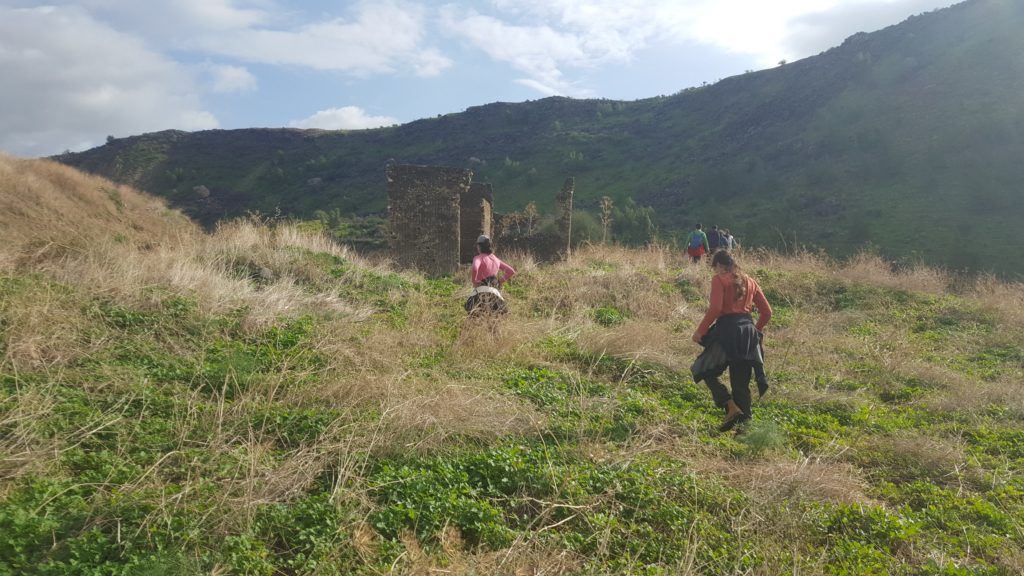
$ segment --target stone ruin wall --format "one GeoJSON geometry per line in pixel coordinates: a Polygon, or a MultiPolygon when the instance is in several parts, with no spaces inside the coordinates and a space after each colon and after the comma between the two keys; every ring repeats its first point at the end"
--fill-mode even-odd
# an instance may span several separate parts
{"type": "Polygon", "coordinates": [[[565,181],[561,190],[556,199],[558,205],[560,210],[560,215],[558,223],[559,232],[562,238],[566,256],[570,255],[571,251],[572,222],[573,210],[574,184],[574,177],[569,177],[565,181]]]}
{"type": "Polygon", "coordinates": [[[475,245],[478,237],[482,234],[492,237],[493,203],[493,193],[491,184],[479,183],[471,183],[467,192],[462,194],[460,204],[461,250],[461,263],[466,264],[471,263],[476,253],[475,245]]]}
{"type": "Polygon", "coordinates": [[[472,170],[427,166],[391,165],[387,170],[388,206],[394,256],[399,265],[418,269],[433,277],[457,272],[460,259],[460,199],[468,193],[472,176],[472,170]]]}

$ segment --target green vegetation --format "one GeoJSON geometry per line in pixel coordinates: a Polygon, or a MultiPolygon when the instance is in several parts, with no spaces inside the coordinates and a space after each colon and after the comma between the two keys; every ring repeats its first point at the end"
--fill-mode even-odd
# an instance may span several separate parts
{"type": "Polygon", "coordinates": [[[650,217],[664,240],[687,230],[695,220],[728,226],[747,247],[819,246],[835,256],[851,256],[872,246],[890,259],[910,264],[922,262],[955,270],[992,271],[1013,279],[1024,271],[1024,250],[1016,230],[1024,215],[1022,145],[1024,113],[1016,103],[1024,88],[1024,38],[1019,34],[1024,14],[1011,0],[972,0],[869,34],[858,34],[819,56],[664,96],[630,102],[552,98],[516,104],[496,103],[396,127],[357,131],[243,130],[186,133],[171,131],[117,139],[90,151],[60,156],[59,161],[135,185],[167,198],[210,227],[221,217],[282,210],[303,220],[342,213],[349,221],[329,228],[354,244],[375,242],[375,223],[361,218],[382,215],[387,206],[383,172],[387,161],[472,168],[475,180],[493,183],[499,213],[520,212],[532,201],[543,215],[553,212],[554,197],[567,175],[575,177],[581,229],[595,242],[605,237],[598,217],[603,196],[614,202],[609,234],[616,242],[641,244],[650,238],[650,217]]]}
{"type": "MultiPolygon", "coordinates": [[[[433,569],[462,574],[514,574],[538,570],[558,574],[1017,574],[1024,568],[1024,433],[1022,317],[997,283],[952,293],[868,259],[843,268],[806,256],[749,255],[744,262],[764,287],[779,315],[768,333],[770,392],[755,405],[755,421],[736,435],[715,433],[721,415],[686,369],[696,350],[687,337],[700,316],[709,272],[671,251],[592,247],[568,262],[530,269],[517,278],[510,316],[493,322],[467,320],[460,308],[460,283],[388,270],[291,228],[244,224],[223,228],[203,257],[252,301],[217,305],[208,294],[165,281],[104,290],[52,272],[7,269],[0,279],[0,535],[0,574],[419,574],[433,569]],[[283,285],[298,288],[274,315],[257,315],[282,297],[283,285]]],[[[116,241],[91,256],[97,261],[126,246],[116,241]]]]}

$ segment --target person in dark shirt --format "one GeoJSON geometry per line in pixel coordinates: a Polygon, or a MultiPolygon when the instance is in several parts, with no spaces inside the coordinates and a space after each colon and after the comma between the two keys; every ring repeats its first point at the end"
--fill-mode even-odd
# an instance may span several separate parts
{"type": "Polygon", "coordinates": [[[713,225],[707,235],[707,240],[710,254],[714,254],[718,249],[726,248],[723,241],[724,239],[722,234],[717,225],[713,225]]]}

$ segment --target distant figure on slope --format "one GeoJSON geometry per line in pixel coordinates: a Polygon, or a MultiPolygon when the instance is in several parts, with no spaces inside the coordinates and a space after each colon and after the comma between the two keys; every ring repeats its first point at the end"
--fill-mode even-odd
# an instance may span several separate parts
{"type": "Polygon", "coordinates": [[[721,250],[712,257],[713,275],[709,307],[702,321],[692,336],[693,341],[703,345],[704,349],[691,368],[695,382],[705,381],[717,406],[726,410],[725,419],[718,430],[724,432],[743,422],[750,420],[752,414],[750,384],[752,372],[756,374],[759,392],[762,396],[769,387],[764,373],[763,336],[762,331],[772,317],[772,310],[762,290],[755,280],[743,272],[728,251],[721,250]],[[731,392],[718,380],[727,366],[729,370],[731,392]],[[751,315],[753,308],[757,308],[758,316],[756,326],[751,315]]]}
{"type": "Polygon", "coordinates": [[[694,230],[688,236],[686,242],[687,248],[687,252],[693,263],[699,263],[703,255],[709,251],[708,240],[707,236],[703,230],[702,224],[697,223],[694,230]]]}
{"type": "Polygon", "coordinates": [[[726,247],[724,244],[724,239],[722,234],[717,225],[713,225],[707,235],[708,253],[713,254],[718,250],[726,247]]]}
{"type": "Polygon", "coordinates": [[[516,272],[513,268],[496,257],[493,252],[491,239],[485,235],[480,235],[476,243],[477,254],[472,261],[471,280],[474,288],[465,304],[466,311],[472,315],[491,312],[502,313],[507,311],[506,304],[500,290],[503,284],[515,276],[516,272]]]}
{"type": "Polygon", "coordinates": [[[731,252],[737,247],[735,240],[731,233],[728,229],[721,229],[724,241],[723,248],[731,252]]]}

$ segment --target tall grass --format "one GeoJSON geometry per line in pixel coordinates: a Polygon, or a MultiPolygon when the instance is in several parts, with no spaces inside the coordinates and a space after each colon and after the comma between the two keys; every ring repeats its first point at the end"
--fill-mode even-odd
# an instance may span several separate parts
{"type": "Polygon", "coordinates": [[[687,372],[698,349],[688,338],[704,313],[711,270],[666,247],[586,246],[562,263],[540,265],[525,253],[502,254],[521,274],[508,285],[509,315],[488,319],[467,319],[460,308],[467,278],[428,279],[358,255],[289,223],[241,218],[205,234],[157,201],[50,163],[0,158],[0,385],[0,508],[13,508],[45,480],[64,483],[31,508],[51,520],[45,504],[79,492],[88,515],[71,529],[49,527],[37,557],[52,563],[87,537],[109,537],[108,557],[130,558],[123,541],[143,549],[180,548],[191,571],[271,573],[408,573],[568,574],[572,573],[791,574],[930,569],[933,561],[1009,574],[1018,568],[1022,526],[987,507],[1017,510],[1022,460],[1009,441],[1022,431],[1021,286],[984,278],[967,283],[938,270],[894,268],[870,253],[839,262],[814,253],[745,252],[739,263],[765,287],[778,311],[766,339],[772,388],[753,408],[758,426],[737,437],[714,434],[720,415],[687,372]],[[518,529],[508,538],[474,544],[472,530],[494,506],[518,529]],[[423,525],[384,514],[424,497],[418,514],[449,510],[434,533],[417,532],[423,525]],[[396,506],[379,494],[426,482],[421,492],[402,493],[396,506]],[[931,512],[908,511],[925,490],[933,490],[931,512]],[[496,497],[479,494],[523,476],[529,479],[496,497]],[[856,529],[880,542],[856,548],[856,529]],[[736,552],[739,540],[756,543],[761,552],[736,552]],[[663,561],[642,546],[662,542],[663,561]],[[927,536],[898,532],[906,520],[927,536]],[[671,514],[690,515],[684,527],[671,514]],[[319,568],[300,562],[315,555],[319,568]]]}

